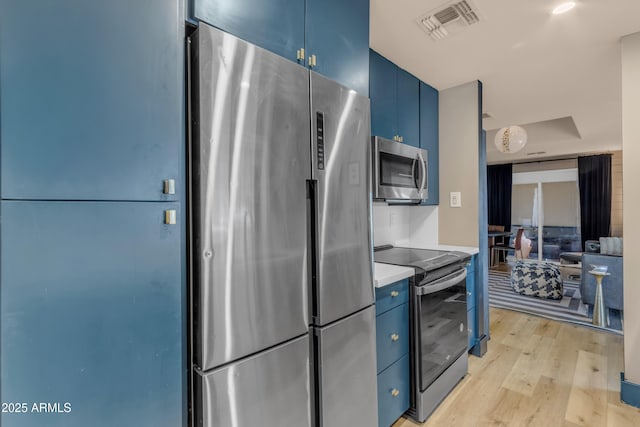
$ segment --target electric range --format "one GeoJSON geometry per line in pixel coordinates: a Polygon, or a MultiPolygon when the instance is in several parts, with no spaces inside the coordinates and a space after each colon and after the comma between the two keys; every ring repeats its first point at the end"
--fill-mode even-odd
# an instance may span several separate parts
{"type": "Polygon", "coordinates": [[[419,422],[424,422],[440,403],[466,374],[468,367],[468,335],[469,331],[467,316],[466,266],[471,256],[465,252],[416,249],[400,247],[384,246],[375,248],[374,257],[375,262],[411,267],[415,268],[415,275],[410,280],[410,316],[411,402],[408,414],[419,422]]]}

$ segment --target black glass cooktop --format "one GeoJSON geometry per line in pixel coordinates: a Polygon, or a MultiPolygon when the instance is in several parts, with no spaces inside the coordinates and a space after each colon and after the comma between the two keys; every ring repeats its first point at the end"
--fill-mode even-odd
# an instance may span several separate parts
{"type": "Polygon", "coordinates": [[[402,247],[382,247],[376,249],[374,253],[374,262],[419,268],[425,271],[431,271],[469,258],[468,254],[461,252],[406,248],[402,247]]]}

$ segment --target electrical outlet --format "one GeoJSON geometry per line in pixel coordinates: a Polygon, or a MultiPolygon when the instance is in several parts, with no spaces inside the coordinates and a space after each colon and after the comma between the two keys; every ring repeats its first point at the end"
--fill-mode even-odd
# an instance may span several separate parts
{"type": "Polygon", "coordinates": [[[397,213],[393,212],[389,214],[389,226],[392,227],[396,225],[397,221],[397,213]]]}
{"type": "Polygon", "coordinates": [[[450,207],[454,208],[458,208],[462,206],[461,199],[461,193],[459,192],[450,192],[450,207]]]}

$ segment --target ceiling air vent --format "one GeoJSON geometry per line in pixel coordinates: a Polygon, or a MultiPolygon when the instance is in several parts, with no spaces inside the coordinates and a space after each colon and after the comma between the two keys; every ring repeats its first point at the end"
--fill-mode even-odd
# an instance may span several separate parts
{"type": "Polygon", "coordinates": [[[477,8],[468,0],[449,2],[425,14],[418,19],[419,25],[435,40],[440,40],[445,38],[452,34],[459,32],[465,28],[478,22],[481,20],[480,14],[477,8]]]}

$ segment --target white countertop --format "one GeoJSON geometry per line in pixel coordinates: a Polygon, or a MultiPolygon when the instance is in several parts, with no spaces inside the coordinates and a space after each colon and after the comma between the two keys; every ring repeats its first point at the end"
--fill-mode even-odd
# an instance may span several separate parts
{"type": "Polygon", "coordinates": [[[409,277],[414,275],[414,269],[412,268],[393,265],[390,264],[374,263],[374,283],[376,288],[379,288],[409,277]]]}
{"type": "Polygon", "coordinates": [[[465,252],[471,255],[474,255],[479,253],[478,247],[460,246],[439,244],[423,243],[422,244],[405,240],[400,240],[389,243],[396,247],[405,247],[419,249],[443,250],[446,251],[458,251],[465,252]]]}
{"type": "Polygon", "coordinates": [[[435,245],[435,246],[424,249],[433,249],[451,251],[458,251],[465,252],[471,255],[474,255],[479,253],[479,249],[476,247],[459,246],[447,245],[435,245]]]}

